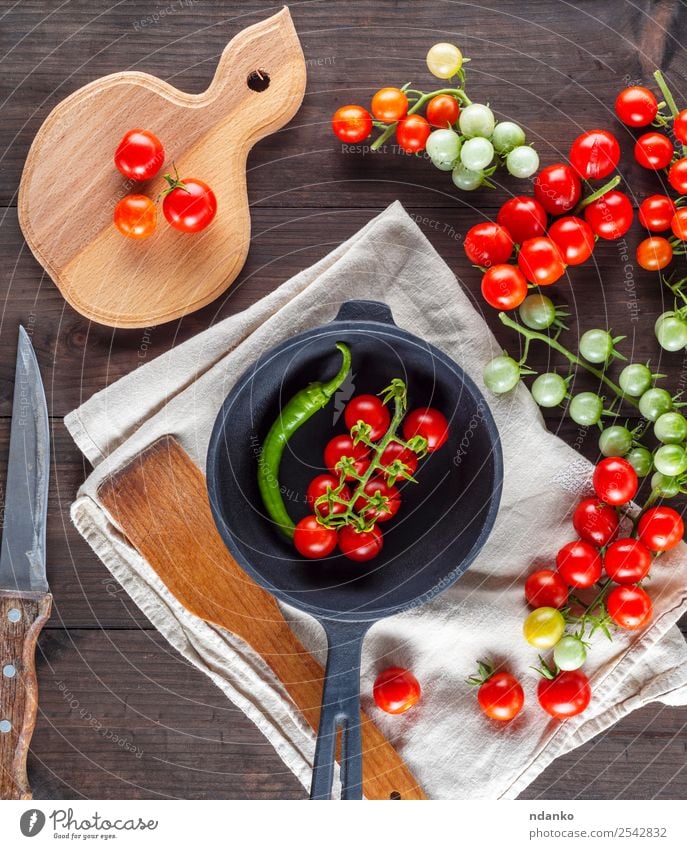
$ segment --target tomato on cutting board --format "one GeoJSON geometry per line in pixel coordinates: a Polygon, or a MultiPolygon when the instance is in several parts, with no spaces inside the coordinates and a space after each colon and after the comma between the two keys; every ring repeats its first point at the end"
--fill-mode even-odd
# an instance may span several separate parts
{"type": "Polygon", "coordinates": [[[164,175],[170,187],[163,193],[163,212],[169,224],[176,229],[185,233],[194,233],[205,229],[214,219],[217,209],[217,202],[215,194],[205,182],[194,178],[185,178],[181,181],[178,176],[164,175]]]}

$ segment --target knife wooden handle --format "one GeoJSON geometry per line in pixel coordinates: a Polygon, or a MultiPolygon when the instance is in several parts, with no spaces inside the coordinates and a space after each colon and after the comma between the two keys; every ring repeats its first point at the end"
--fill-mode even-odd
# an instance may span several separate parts
{"type": "Polygon", "coordinates": [[[35,662],[35,650],[38,636],[49,617],[52,603],[52,595],[47,593],[0,591],[0,800],[30,800],[32,795],[27,776],[26,762],[29,746],[35,725],[38,702],[38,692],[35,662]]]}

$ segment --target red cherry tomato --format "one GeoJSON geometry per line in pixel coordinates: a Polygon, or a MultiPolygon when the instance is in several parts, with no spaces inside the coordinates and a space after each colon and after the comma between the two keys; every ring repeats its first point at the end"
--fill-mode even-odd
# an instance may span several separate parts
{"type": "Polygon", "coordinates": [[[594,234],[588,223],[582,219],[575,216],[567,216],[558,219],[549,227],[548,235],[556,244],[566,265],[577,265],[586,261],[592,254],[595,244],[594,234]]]}
{"type": "Polygon", "coordinates": [[[343,525],[338,532],[338,542],[340,550],[345,557],[356,562],[363,562],[373,559],[381,552],[383,545],[383,535],[381,530],[375,525],[368,531],[357,532],[352,525],[343,525]]]}
{"type": "Polygon", "coordinates": [[[682,158],[675,162],[671,167],[669,171],[668,177],[670,184],[678,193],[683,194],[687,193],[687,158],[682,158]]]}
{"type": "Polygon", "coordinates": [[[123,175],[131,179],[141,181],[150,179],[158,173],[164,163],[165,155],[163,146],[159,139],[151,132],[141,129],[133,129],[126,133],[116,150],[114,157],[114,161],[117,168],[123,175]]]}
{"type": "Polygon", "coordinates": [[[581,189],[580,179],[569,165],[562,163],[557,163],[542,169],[537,175],[534,182],[534,194],[536,199],[544,208],[548,212],[553,215],[561,215],[570,211],[580,199],[581,189]]]}
{"type": "Polygon", "coordinates": [[[156,228],[157,220],[157,212],[155,203],[146,196],[137,194],[125,196],[116,204],[114,212],[114,224],[123,235],[136,240],[141,240],[147,238],[153,234],[156,228]]]}
{"type": "Polygon", "coordinates": [[[665,195],[656,194],[649,197],[644,200],[640,206],[639,211],[639,222],[647,229],[654,232],[660,232],[668,229],[671,225],[671,221],[676,212],[676,208],[672,199],[665,195]]]}
{"type": "Polygon", "coordinates": [[[522,244],[518,257],[518,266],[529,282],[542,286],[550,285],[557,281],[565,272],[565,265],[560,250],[554,241],[547,237],[538,237],[527,240],[522,244]]]}
{"type": "Polygon", "coordinates": [[[512,674],[505,672],[492,674],[478,689],[478,702],[483,713],[493,719],[501,721],[510,721],[520,712],[524,704],[524,692],[520,683],[512,674]]]}
{"type": "Polygon", "coordinates": [[[649,573],[652,562],[652,554],[645,545],[637,539],[627,538],[621,538],[609,545],[604,555],[604,569],[608,577],[619,584],[634,584],[643,580],[649,573]]]}
{"type": "Polygon", "coordinates": [[[368,111],[360,106],[351,104],[340,107],[334,114],[332,121],[332,128],[334,133],[342,142],[355,143],[362,141],[371,134],[373,125],[372,117],[368,111]]]}
{"type": "Polygon", "coordinates": [[[396,131],[396,138],[399,145],[403,150],[409,153],[416,153],[425,149],[426,142],[431,132],[431,128],[428,122],[423,116],[416,114],[411,114],[399,121],[396,131]]]}
{"type": "Polygon", "coordinates": [[[671,507],[660,506],[648,509],[641,517],[638,526],[638,538],[650,551],[666,551],[675,548],[680,542],[684,535],[684,524],[681,515],[671,507]]]}
{"type": "Polygon", "coordinates": [[[527,281],[521,271],[515,266],[508,264],[499,264],[488,268],[482,279],[481,290],[483,297],[490,306],[500,310],[510,310],[519,306],[524,300],[527,295],[528,288],[527,281]]]}
{"type": "Polygon", "coordinates": [[[683,144],[687,143],[687,109],[686,109],[679,112],[673,121],[673,131],[677,139],[683,144]]]}
{"type": "Polygon", "coordinates": [[[618,239],[628,231],[632,223],[633,217],[633,211],[631,202],[625,194],[613,189],[588,205],[584,211],[584,217],[594,233],[601,238],[611,240],[618,239]]]}
{"type": "Polygon", "coordinates": [[[379,440],[388,430],[390,423],[390,414],[388,409],[376,395],[361,395],[353,398],[346,406],[344,416],[345,424],[349,431],[360,421],[367,423],[371,429],[369,436],[372,441],[379,440]]]}
{"type": "Polygon", "coordinates": [[[655,271],[663,269],[669,265],[673,256],[673,250],[669,241],[661,236],[652,236],[639,243],[636,250],[636,258],[639,265],[644,269],[650,271],[655,271]]]}
{"type": "Polygon", "coordinates": [[[536,609],[540,607],[550,607],[560,609],[567,603],[569,594],[569,587],[558,572],[544,569],[531,574],[527,579],[525,585],[525,597],[529,605],[536,609]]]}
{"type": "Polygon", "coordinates": [[[607,504],[618,506],[624,505],[633,499],[638,489],[638,479],[635,471],[630,463],[620,457],[609,457],[599,462],[594,471],[592,480],[594,489],[598,497],[607,504]]]}
{"type": "Polygon", "coordinates": [[[427,119],[432,126],[440,128],[446,128],[456,123],[460,113],[460,107],[458,101],[451,95],[446,94],[442,95],[438,95],[431,99],[427,105],[426,112],[427,119]]]}
{"type": "Polygon", "coordinates": [[[674,154],[674,150],[672,142],[664,135],[658,132],[651,132],[643,135],[637,140],[634,150],[634,155],[637,162],[646,169],[657,170],[665,168],[670,164],[674,154]]]}
{"type": "Polygon", "coordinates": [[[534,198],[526,196],[516,196],[505,202],[501,207],[497,216],[497,223],[508,231],[514,242],[519,245],[525,241],[545,234],[547,222],[547,213],[543,206],[534,198]]]}
{"type": "Polygon", "coordinates": [[[598,129],[588,131],[577,137],[572,144],[569,157],[571,164],[578,174],[585,180],[602,178],[610,174],[618,164],[620,157],[620,147],[618,141],[610,132],[598,129]]]}
{"type": "Polygon", "coordinates": [[[644,589],[637,586],[617,586],[611,591],[606,600],[606,608],[612,620],[620,627],[626,630],[636,630],[642,628],[650,622],[653,614],[653,606],[650,598],[644,589]]]}
{"type": "Polygon", "coordinates": [[[179,180],[167,176],[170,188],[164,197],[162,206],[165,217],[170,225],[181,232],[192,233],[202,230],[210,224],[215,216],[217,209],[217,201],[214,193],[210,187],[202,181],[194,178],[186,178],[179,180]]]}
{"type": "Polygon", "coordinates": [[[314,559],[325,557],[332,553],[337,543],[337,531],[326,527],[320,523],[314,515],[309,515],[300,520],[295,527],[293,542],[296,549],[303,557],[314,559]]]}
{"type": "MultiPolygon", "coordinates": [[[[326,445],[324,453],[324,461],[326,466],[333,475],[338,476],[339,470],[335,467],[343,457],[353,458],[354,462],[354,467],[357,474],[362,475],[370,465],[369,452],[368,448],[361,443],[354,444],[352,437],[346,434],[342,434],[332,438],[326,445]]],[[[354,480],[353,475],[349,473],[346,480],[354,480]]]]}
{"type": "Polygon", "coordinates": [[[473,264],[482,267],[489,267],[506,262],[512,254],[513,248],[513,240],[510,234],[504,227],[492,222],[482,222],[475,225],[468,230],[464,242],[464,250],[467,257],[473,264]]]}
{"type": "MultiPolygon", "coordinates": [[[[314,478],[307,487],[306,494],[306,502],[313,509],[317,499],[329,493],[329,491],[338,489],[339,483],[339,477],[332,474],[321,474],[314,478]]],[[[338,514],[345,512],[346,506],[338,502],[332,502],[331,506],[326,501],[317,506],[317,510],[322,516],[326,516],[331,513],[338,514]]],[[[343,500],[350,501],[351,495],[349,488],[345,485],[338,496],[343,500]]]]}
{"type": "Polygon", "coordinates": [[[427,442],[427,453],[433,453],[445,444],[449,435],[449,426],[446,417],[439,411],[433,408],[418,408],[408,413],[403,422],[403,434],[406,441],[410,441],[415,436],[424,437],[427,442]]]}
{"type": "Polygon", "coordinates": [[[573,526],[578,535],[587,542],[598,547],[604,547],[618,534],[619,522],[618,516],[614,508],[594,498],[587,498],[582,500],[576,509],[573,516],[573,526]]]}
{"type": "Polygon", "coordinates": [[[417,703],[421,697],[421,687],[414,675],[409,670],[399,667],[390,667],[379,674],[374,682],[373,689],[374,700],[379,708],[389,714],[402,714],[417,703]]]}
{"type": "Polygon", "coordinates": [[[600,554],[594,547],[584,540],[576,540],[564,546],[559,551],[556,558],[556,567],[561,576],[570,587],[585,588],[593,586],[600,578],[602,573],[602,560],[600,554]]]}
{"type": "Polygon", "coordinates": [[[539,682],[537,692],[538,700],[542,708],[553,717],[563,719],[575,716],[583,712],[591,702],[591,688],[587,676],[579,670],[561,672],[552,680],[544,678],[539,682]]]}
{"type": "Polygon", "coordinates": [[[654,95],[649,89],[641,86],[632,86],[621,91],[616,98],[615,109],[619,119],[628,126],[635,127],[642,127],[652,123],[658,111],[658,104],[654,95]]]}
{"type": "Polygon", "coordinates": [[[382,453],[380,460],[381,464],[387,468],[395,461],[398,460],[406,467],[405,472],[413,477],[418,467],[418,459],[416,454],[403,446],[399,442],[391,441],[386,447],[382,453]]]}
{"type": "Polygon", "coordinates": [[[408,100],[406,94],[398,88],[390,87],[386,87],[377,91],[372,99],[371,106],[371,110],[372,114],[376,120],[389,124],[397,122],[406,115],[408,108],[408,100]]]}
{"type": "Polygon", "coordinates": [[[687,208],[680,208],[675,213],[671,219],[670,226],[675,237],[683,241],[687,241],[687,208]]]}
{"type": "Polygon", "coordinates": [[[382,478],[375,478],[368,481],[364,487],[364,494],[371,498],[378,496],[385,501],[378,506],[370,505],[369,500],[362,496],[357,499],[353,508],[359,513],[363,513],[367,519],[382,522],[388,521],[396,515],[401,505],[401,496],[399,490],[394,486],[390,486],[382,478]]]}

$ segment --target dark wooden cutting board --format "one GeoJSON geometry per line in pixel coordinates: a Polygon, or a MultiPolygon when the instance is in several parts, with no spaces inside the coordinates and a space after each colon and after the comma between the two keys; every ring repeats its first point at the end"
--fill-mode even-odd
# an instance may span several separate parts
{"type": "MultiPolygon", "coordinates": [[[[226,629],[242,639],[260,654],[281,681],[293,701],[313,729],[317,731],[322,690],[323,668],[307,651],[293,633],[274,599],[245,574],[229,554],[216,529],[209,505],[204,477],[174,437],[165,436],[155,442],[99,486],[99,499],[131,543],[150,564],[175,597],[194,615],[226,629]]],[[[396,751],[369,718],[361,712],[363,740],[363,790],[368,799],[426,799],[417,781],[396,751]]]]}

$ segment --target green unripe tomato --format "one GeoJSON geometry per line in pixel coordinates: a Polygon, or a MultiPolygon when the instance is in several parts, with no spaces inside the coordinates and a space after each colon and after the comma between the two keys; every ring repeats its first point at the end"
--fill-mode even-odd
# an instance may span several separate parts
{"type": "Polygon", "coordinates": [[[656,472],[651,479],[652,490],[656,491],[660,498],[672,498],[677,496],[680,492],[680,487],[676,478],[669,477],[660,472],[656,472]]]}
{"type": "Polygon", "coordinates": [[[642,478],[647,476],[653,468],[653,456],[650,451],[642,446],[635,446],[625,455],[625,459],[632,465],[638,477],[642,478]]]}
{"type": "Polygon", "coordinates": [[[587,655],[587,651],[584,645],[580,639],[572,635],[564,635],[555,646],[553,654],[554,661],[560,670],[570,671],[578,669],[585,663],[587,655]]]}
{"type": "Polygon", "coordinates": [[[538,171],[539,167],[539,158],[537,152],[531,147],[524,145],[516,147],[507,154],[506,161],[506,167],[509,173],[513,176],[520,179],[525,179],[530,177],[538,171]]]}
{"type": "Polygon", "coordinates": [[[452,170],[458,159],[460,152],[461,144],[459,135],[449,128],[434,130],[427,139],[426,147],[426,151],[435,166],[441,170],[452,170]]]}
{"type": "Polygon", "coordinates": [[[608,362],[613,352],[613,340],[611,336],[607,331],[600,329],[592,329],[585,332],[579,340],[579,351],[582,357],[591,363],[599,364],[608,362]]]}
{"type": "Polygon", "coordinates": [[[482,185],[484,174],[480,171],[476,172],[468,169],[460,162],[452,169],[452,180],[455,186],[461,190],[466,191],[474,191],[482,185]]]}
{"type": "Polygon", "coordinates": [[[568,413],[575,423],[582,426],[591,426],[597,424],[601,417],[603,409],[603,402],[601,397],[594,393],[590,392],[582,392],[572,397],[568,409],[568,413]]]}
{"type": "Polygon", "coordinates": [[[637,363],[633,363],[624,367],[620,373],[618,382],[621,388],[626,395],[633,397],[639,397],[651,388],[653,380],[651,370],[645,365],[637,363]]]}
{"type": "Polygon", "coordinates": [[[659,447],[654,454],[654,464],[657,471],[668,477],[675,477],[687,471],[687,453],[683,447],[675,444],[667,444],[659,447]]]}
{"type": "Polygon", "coordinates": [[[510,121],[498,122],[494,129],[491,140],[494,148],[500,155],[504,156],[511,152],[514,148],[525,144],[526,138],[524,130],[518,125],[510,121]]]}
{"type": "Polygon", "coordinates": [[[475,137],[466,140],[463,144],[460,151],[460,158],[463,165],[470,171],[480,171],[488,167],[492,161],[494,156],[494,149],[491,142],[488,139],[480,137],[475,137]]]}
{"type": "Polygon", "coordinates": [[[678,351],[684,349],[687,345],[687,323],[677,315],[669,313],[659,317],[655,325],[655,335],[661,347],[665,350],[672,352],[678,351]]]}
{"type": "Polygon", "coordinates": [[[520,367],[518,363],[510,357],[504,354],[496,357],[489,362],[485,368],[483,374],[484,383],[488,389],[496,394],[502,394],[511,390],[518,384],[520,377],[520,367]]]}
{"type": "Polygon", "coordinates": [[[687,420],[684,415],[676,411],[662,413],[654,423],[654,434],[661,443],[668,444],[678,444],[684,442],[687,438],[687,420]]]}
{"type": "Polygon", "coordinates": [[[552,408],[560,405],[565,398],[567,393],[567,385],[564,379],[559,375],[555,373],[545,373],[538,376],[533,383],[531,389],[532,396],[538,405],[545,408],[552,408]]]}
{"type": "Polygon", "coordinates": [[[618,425],[613,425],[604,429],[599,436],[599,449],[605,457],[624,457],[630,450],[632,446],[632,435],[628,428],[618,425]]]}
{"type": "Polygon", "coordinates": [[[543,330],[549,328],[555,320],[556,316],[556,312],[555,307],[551,299],[543,294],[534,293],[527,296],[519,307],[519,314],[522,321],[528,328],[536,330],[543,330]]]}
{"type": "Polygon", "coordinates": [[[672,398],[666,390],[661,388],[653,387],[642,394],[639,401],[639,409],[641,413],[648,421],[655,422],[661,415],[672,410],[673,406],[672,398]]]}
{"type": "Polygon", "coordinates": [[[459,120],[459,125],[462,135],[467,138],[480,137],[487,139],[491,137],[495,127],[495,120],[493,112],[488,106],[482,104],[474,103],[467,106],[460,111],[459,120]]]}

